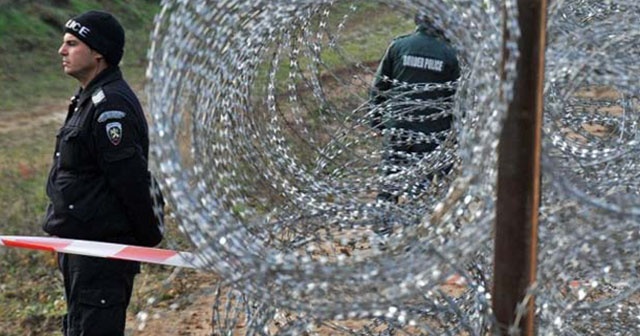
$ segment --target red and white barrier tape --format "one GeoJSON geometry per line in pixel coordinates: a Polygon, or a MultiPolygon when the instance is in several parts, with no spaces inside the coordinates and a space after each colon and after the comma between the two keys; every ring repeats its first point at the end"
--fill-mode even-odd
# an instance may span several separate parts
{"type": "Polygon", "coordinates": [[[164,249],[152,248],[111,243],[48,237],[24,236],[0,236],[0,246],[13,247],[66,253],[97,257],[127,260],[181,267],[198,268],[199,260],[191,252],[182,252],[164,249]]]}
{"type": "MultiPolygon", "coordinates": [[[[4,236],[0,235],[0,246],[14,247],[28,249],[49,251],[97,257],[127,260],[181,267],[196,268],[200,267],[201,261],[193,254],[189,252],[176,251],[164,249],[152,248],[110,243],[83,240],[79,240],[50,237],[26,236],[4,236]]],[[[453,275],[445,281],[445,284],[464,287],[466,284],[466,279],[458,275],[453,275]]]]}
{"type": "MultiPolygon", "coordinates": [[[[135,261],[172,266],[194,268],[199,268],[201,264],[200,259],[196,258],[194,254],[186,252],[111,243],[50,237],[28,236],[4,236],[0,235],[0,246],[14,247],[28,249],[49,251],[97,257],[118,259],[135,261]]],[[[466,280],[458,275],[453,275],[446,280],[444,284],[464,287],[466,284],[466,280]]]]}

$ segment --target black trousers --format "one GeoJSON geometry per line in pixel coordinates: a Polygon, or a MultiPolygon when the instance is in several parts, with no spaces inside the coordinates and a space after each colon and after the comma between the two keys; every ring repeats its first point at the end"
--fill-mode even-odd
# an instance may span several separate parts
{"type": "Polygon", "coordinates": [[[136,262],[83,256],[68,254],[58,254],[58,260],[59,266],[63,276],[67,306],[67,312],[63,320],[63,336],[117,336],[124,335],[127,308],[129,304],[132,293],[134,278],[140,270],[140,265],[136,262]]]}
{"type": "MultiPolygon", "coordinates": [[[[382,170],[384,175],[387,176],[398,173],[404,167],[408,167],[412,165],[412,161],[419,159],[420,156],[428,154],[437,148],[437,144],[427,143],[420,144],[394,144],[391,146],[392,152],[385,155],[382,161],[383,166],[382,170]],[[414,160],[408,159],[414,155],[414,160]]],[[[448,165],[440,170],[429,174],[421,181],[408,182],[402,187],[398,185],[390,189],[382,186],[377,196],[378,201],[383,201],[397,203],[399,195],[405,193],[413,195],[419,195],[435,175],[443,176],[449,173],[453,165],[448,165]]],[[[396,142],[400,140],[392,138],[391,143],[396,142]]]]}
{"type": "MultiPolygon", "coordinates": [[[[400,172],[403,168],[411,166],[421,156],[429,153],[436,149],[437,145],[429,143],[421,144],[394,144],[392,147],[392,152],[385,155],[382,162],[383,166],[382,170],[384,175],[387,176],[400,172]]],[[[448,174],[454,165],[448,165],[437,171],[427,174],[422,181],[408,181],[405,183],[397,183],[392,186],[381,186],[376,198],[379,201],[397,204],[401,194],[406,194],[416,196],[422,193],[428,186],[435,176],[443,176],[448,174]]],[[[378,235],[387,235],[391,233],[393,229],[392,219],[385,215],[381,219],[381,225],[373,229],[378,235]]]]}

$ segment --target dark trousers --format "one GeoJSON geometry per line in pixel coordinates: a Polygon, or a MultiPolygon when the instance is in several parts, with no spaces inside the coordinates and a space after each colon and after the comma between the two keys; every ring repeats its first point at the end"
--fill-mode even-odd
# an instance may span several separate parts
{"type": "MultiPolygon", "coordinates": [[[[410,166],[423,155],[427,154],[435,149],[437,145],[428,143],[416,145],[397,145],[392,147],[393,151],[383,157],[382,166],[383,175],[388,176],[400,172],[402,168],[410,166]]],[[[452,168],[451,164],[437,171],[427,174],[422,181],[408,181],[400,183],[396,183],[392,186],[381,186],[380,190],[377,195],[377,201],[397,203],[401,194],[405,194],[413,196],[418,196],[426,189],[435,176],[443,176],[448,174],[452,168]]],[[[382,222],[380,226],[374,228],[374,232],[380,235],[387,235],[391,233],[393,229],[392,219],[385,215],[381,220],[382,222]]]]}
{"type": "MultiPolygon", "coordinates": [[[[383,166],[382,171],[385,176],[395,174],[401,171],[403,167],[408,167],[412,165],[412,161],[417,161],[423,156],[435,150],[437,145],[429,143],[411,144],[394,145],[391,147],[393,151],[385,155],[382,162],[383,166]]],[[[378,201],[383,201],[397,203],[400,194],[419,195],[426,188],[435,175],[444,176],[450,172],[452,165],[449,165],[436,172],[426,175],[423,181],[409,181],[406,183],[396,183],[392,188],[382,186],[377,196],[378,201]]],[[[392,138],[392,142],[398,140],[392,138]]]]}
{"type": "Polygon", "coordinates": [[[63,320],[63,335],[68,336],[117,336],[124,335],[126,316],[126,310],[129,304],[132,293],[134,278],[140,269],[139,263],[135,262],[67,254],[58,254],[59,266],[63,276],[67,306],[67,312],[63,320]]]}

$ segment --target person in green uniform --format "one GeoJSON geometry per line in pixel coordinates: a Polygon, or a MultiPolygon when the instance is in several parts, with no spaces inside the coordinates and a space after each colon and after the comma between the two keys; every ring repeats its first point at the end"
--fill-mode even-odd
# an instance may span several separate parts
{"type": "MultiPolygon", "coordinates": [[[[441,30],[434,26],[428,16],[423,13],[417,13],[414,18],[417,28],[413,33],[396,37],[388,47],[378,67],[370,92],[370,100],[372,105],[371,126],[378,134],[384,133],[386,141],[383,153],[382,171],[386,176],[401,172],[437,148],[452,126],[451,107],[456,85],[436,85],[457,81],[461,73],[456,52],[441,30]]],[[[393,187],[383,186],[377,196],[378,200],[396,202],[401,194],[417,195],[428,181],[432,179],[434,174],[446,174],[451,168],[450,164],[426,175],[421,181],[407,181],[391,183],[393,187]]]]}

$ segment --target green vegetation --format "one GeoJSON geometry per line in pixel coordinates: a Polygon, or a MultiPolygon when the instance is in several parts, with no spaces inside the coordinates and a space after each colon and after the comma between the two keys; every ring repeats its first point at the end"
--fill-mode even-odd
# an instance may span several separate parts
{"type": "MultiPolygon", "coordinates": [[[[338,31],[338,25],[343,24],[337,35],[331,35],[335,39],[335,45],[330,45],[327,34],[323,35],[323,40],[314,41],[322,46],[319,56],[320,61],[319,71],[324,72],[349,68],[359,63],[365,67],[377,66],[377,62],[381,59],[388,45],[395,36],[411,32],[415,27],[412,19],[403,20],[399,14],[391,10],[381,10],[378,4],[364,2],[356,11],[351,10],[349,3],[342,3],[332,8],[331,14],[326,23],[329,31],[334,34],[338,31]],[[344,21],[344,15],[349,16],[344,21]]],[[[271,58],[277,50],[272,47],[265,55],[266,62],[261,64],[258,70],[254,87],[257,92],[261,92],[265,89],[271,65],[271,58]]],[[[279,50],[283,52],[280,56],[280,62],[276,77],[279,91],[286,91],[287,87],[286,83],[289,76],[289,65],[287,50],[279,50]]],[[[312,52],[302,48],[297,62],[299,68],[306,72],[313,60],[308,56],[312,52]]],[[[317,28],[320,24],[318,18],[310,24],[310,29],[314,31],[323,31],[317,28]]]]}
{"type": "Polygon", "coordinates": [[[159,8],[159,1],[144,0],[130,1],[121,0],[117,1],[103,0],[33,1],[11,1],[7,4],[0,4],[0,113],[9,110],[28,110],[29,106],[39,103],[59,102],[61,97],[65,97],[71,94],[77,84],[62,73],[60,57],[57,53],[62,37],[63,25],[71,17],[88,9],[102,9],[115,13],[122,23],[127,33],[125,51],[122,67],[125,74],[135,84],[141,84],[146,65],[146,51],[154,16],[159,8]]]}

